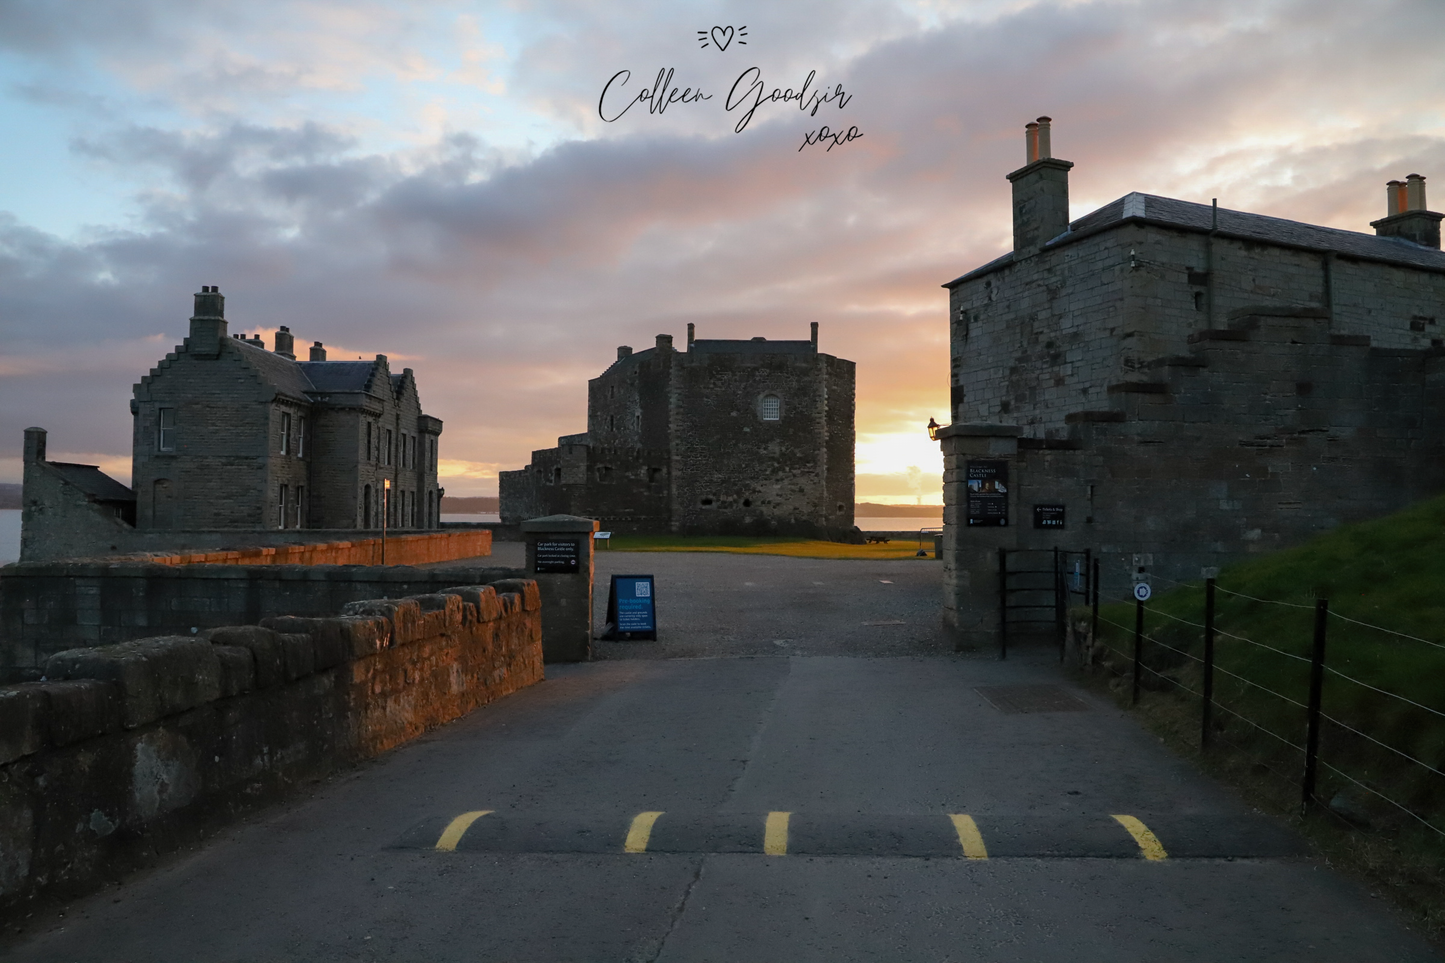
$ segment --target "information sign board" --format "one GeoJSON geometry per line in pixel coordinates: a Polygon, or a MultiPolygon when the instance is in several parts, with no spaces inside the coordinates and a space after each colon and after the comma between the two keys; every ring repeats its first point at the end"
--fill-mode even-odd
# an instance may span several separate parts
{"type": "Polygon", "coordinates": [[[1008,498],[1008,461],[969,461],[966,465],[966,523],[968,527],[983,526],[1005,526],[1009,525],[1008,498]]]}
{"type": "Polygon", "coordinates": [[[1065,505],[1060,504],[1037,504],[1033,506],[1034,520],[1034,529],[1061,529],[1066,527],[1065,505]]]}
{"type": "Polygon", "coordinates": [[[657,639],[654,582],[653,575],[612,575],[610,583],[606,621],[608,626],[604,638],[616,640],[657,639]]]}
{"type": "Polygon", "coordinates": [[[581,548],[580,541],[573,539],[552,539],[544,540],[538,539],[534,559],[534,572],[540,574],[574,574],[580,571],[581,548]]]}

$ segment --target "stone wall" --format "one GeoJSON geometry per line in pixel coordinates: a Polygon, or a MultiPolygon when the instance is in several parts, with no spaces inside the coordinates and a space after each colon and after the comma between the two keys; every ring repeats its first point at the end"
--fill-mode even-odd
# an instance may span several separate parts
{"type": "Polygon", "coordinates": [[[396,566],[167,564],[95,561],[91,562],[21,563],[0,568],[0,680],[13,680],[38,671],[54,652],[78,646],[110,644],[157,634],[183,634],[229,624],[252,624],[284,614],[320,617],[356,600],[430,593],[449,585],[486,583],[523,574],[517,569],[460,566],[430,569],[396,566]]]}
{"type": "Polygon", "coordinates": [[[970,644],[990,644],[997,627],[997,549],[1092,549],[1100,558],[1104,592],[1127,593],[1133,554],[1150,555],[1152,574],[1173,581],[1198,580],[1204,569],[1297,544],[1340,525],[1389,513],[1445,489],[1445,349],[1373,348],[1369,336],[1332,334],[1327,316],[1307,310],[1244,313],[1224,328],[1196,332],[1184,353],[1147,368],[1148,379],[1108,394],[1104,406],[1068,416],[1065,438],[1030,437],[1020,426],[955,426],[945,430],[945,620],[970,644]],[[1011,527],[967,527],[965,467],[973,459],[1002,459],[1010,464],[1011,527]],[[1031,508],[1037,504],[1064,505],[1066,529],[1034,529],[1031,508]]]}
{"type": "Polygon", "coordinates": [[[1375,348],[1426,349],[1445,338],[1445,272],[1173,229],[1136,220],[1100,233],[1058,243],[1033,257],[1019,258],[956,285],[950,293],[954,420],[961,423],[1005,422],[1020,425],[1030,435],[1063,437],[1066,415],[1092,407],[1106,407],[1109,387],[1130,380],[1147,380],[1151,363],[1187,352],[1193,332],[1227,327],[1230,317],[1262,309],[1316,310],[1327,333],[1367,336],[1375,348]]]}
{"type": "Polygon", "coordinates": [[[243,565],[421,565],[490,556],[492,544],[492,532],[486,528],[388,537],[385,541],[375,538],[317,543],[148,556],[144,561],[167,565],[212,564],[243,565]]]}
{"type": "Polygon", "coordinates": [[[154,638],[53,654],[46,662],[44,682],[0,687],[0,908],[46,892],[68,897],[115,878],[137,862],[191,842],[245,808],[282,796],[299,781],[319,777],[385,751],[543,677],[539,596],[535,582],[518,579],[402,599],[359,601],[345,606],[340,617],[268,619],[264,624],[215,628],[194,637],[154,638]]]}

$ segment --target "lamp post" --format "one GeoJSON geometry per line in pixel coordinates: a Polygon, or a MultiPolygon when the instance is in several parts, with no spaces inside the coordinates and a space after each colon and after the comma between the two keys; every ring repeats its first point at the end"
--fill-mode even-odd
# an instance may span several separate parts
{"type": "Polygon", "coordinates": [[[390,479],[383,479],[383,488],[381,556],[381,564],[386,566],[386,554],[387,526],[389,511],[389,497],[391,485],[390,479]]]}

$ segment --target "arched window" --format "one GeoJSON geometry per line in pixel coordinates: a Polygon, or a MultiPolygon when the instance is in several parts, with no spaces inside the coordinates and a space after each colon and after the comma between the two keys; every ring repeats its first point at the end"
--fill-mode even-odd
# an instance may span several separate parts
{"type": "Polygon", "coordinates": [[[780,397],[774,394],[767,394],[761,399],[760,410],[761,419],[765,421],[780,421],[782,405],[780,397]]]}

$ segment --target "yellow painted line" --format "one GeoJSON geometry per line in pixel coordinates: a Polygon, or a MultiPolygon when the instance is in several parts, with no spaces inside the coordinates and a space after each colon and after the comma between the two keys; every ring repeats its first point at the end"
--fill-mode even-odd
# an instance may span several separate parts
{"type": "Polygon", "coordinates": [[[962,814],[951,814],[950,818],[956,830],[964,855],[971,859],[988,859],[987,850],[976,824],[972,817],[962,814]]]}
{"type": "Polygon", "coordinates": [[[458,816],[449,823],[436,844],[435,849],[439,851],[454,851],[462,838],[474,821],[494,811],[486,810],[468,812],[458,816]]]}
{"type": "Polygon", "coordinates": [[[641,812],[632,820],[625,844],[625,853],[642,853],[646,852],[653,826],[656,821],[664,812],[658,811],[641,812]]]}
{"type": "Polygon", "coordinates": [[[769,813],[765,825],[764,852],[768,855],[785,855],[787,851],[790,812],[779,812],[775,811],[769,813]]]}
{"type": "Polygon", "coordinates": [[[1167,854],[1157,837],[1138,818],[1128,815],[1114,815],[1113,818],[1129,832],[1139,846],[1143,858],[1150,860],[1162,860],[1166,858],[1167,854]]]}

